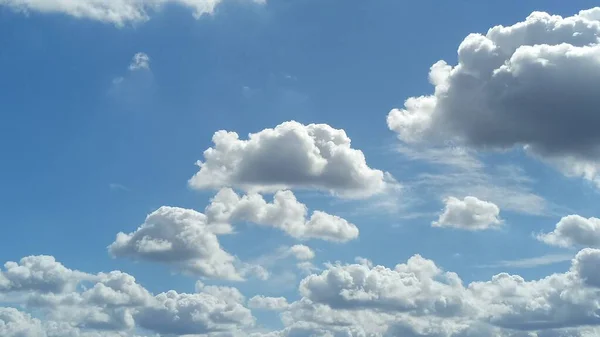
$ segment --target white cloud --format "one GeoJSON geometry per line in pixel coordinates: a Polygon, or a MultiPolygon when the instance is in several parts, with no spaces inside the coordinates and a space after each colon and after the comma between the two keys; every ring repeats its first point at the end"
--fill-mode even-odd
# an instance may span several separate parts
{"type": "Polygon", "coordinates": [[[248,305],[250,308],[259,309],[278,311],[287,308],[289,305],[287,299],[283,297],[267,297],[260,295],[258,295],[253,297],[248,301],[248,305]]]}
{"type": "Polygon", "coordinates": [[[254,318],[249,310],[239,302],[241,296],[235,289],[233,297],[224,296],[220,293],[213,294],[206,292],[192,294],[178,293],[174,291],[158,294],[155,298],[155,302],[151,305],[140,308],[135,317],[136,321],[140,327],[166,335],[177,335],[206,334],[214,332],[235,330],[239,327],[251,327],[254,323],[254,318]]]}
{"type": "Polygon", "coordinates": [[[28,314],[21,312],[17,309],[11,308],[0,307],[0,336],[7,337],[46,337],[45,333],[40,320],[33,318],[28,314]]]}
{"type": "Polygon", "coordinates": [[[431,226],[438,227],[449,227],[468,230],[483,230],[492,228],[496,228],[502,224],[502,220],[499,217],[500,209],[493,203],[481,200],[471,196],[467,196],[462,200],[452,197],[448,197],[445,201],[445,208],[437,221],[433,222],[431,226]]]}
{"type": "MultiPolygon", "coordinates": [[[[123,26],[129,24],[141,23],[150,19],[151,15],[158,11],[163,7],[171,4],[181,6],[192,10],[194,17],[198,18],[204,14],[212,14],[221,0],[113,0],[109,1],[99,0],[0,0],[0,6],[6,6],[16,11],[29,12],[34,12],[58,14],[63,14],[82,19],[87,19],[114,24],[117,26],[123,26]]],[[[264,3],[264,0],[252,0],[256,3],[264,3]]]]}
{"type": "Polygon", "coordinates": [[[221,224],[248,221],[259,225],[275,227],[282,230],[291,236],[300,239],[318,239],[331,241],[344,242],[358,238],[359,231],[357,227],[342,218],[319,211],[314,211],[309,219],[307,216],[307,207],[298,201],[291,191],[279,191],[275,193],[272,203],[267,203],[260,194],[252,193],[240,197],[232,189],[224,188],[217,193],[205,211],[211,222],[221,224]]]}
{"type": "Polygon", "coordinates": [[[241,140],[236,132],[218,131],[213,136],[214,146],[204,151],[204,161],[197,162],[200,169],[189,181],[190,186],[199,189],[212,189],[227,186],[258,192],[272,192],[282,189],[314,189],[330,192],[338,196],[352,198],[367,197],[383,192],[393,180],[389,174],[369,167],[362,151],[352,148],[350,139],[343,130],[334,128],[325,124],[314,124],[304,125],[294,121],[281,124],[272,129],[265,129],[257,133],[250,134],[247,140],[241,140]]]}
{"type": "Polygon", "coordinates": [[[585,247],[600,247],[600,219],[592,217],[588,219],[578,215],[569,215],[564,217],[556,224],[556,228],[551,232],[538,234],[537,239],[550,245],[562,247],[584,246],[585,247]]]}
{"type": "Polygon", "coordinates": [[[486,282],[473,282],[465,287],[457,274],[443,271],[431,261],[418,256],[411,257],[407,263],[398,265],[393,269],[368,264],[331,265],[321,273],[308,276],[301,282],[300,289],[303,298],[290,304],[282,314],[282,320],[286,328],[279,332],[280,336],[305,336],[314,333],[333,336],[391,336],[470,337],[485,336],[518,337],[593,336],[599,331],[600,321],[595,313],[599,310],[600,278],[596,272],[600,266],[600,250],[587,248],[581,251],[573,259],[572,266],[567,272],[556,274],[537,280],[526,281],[520,276],[501,273],[486,282]]]}
{"type": "Polygon", "coordinates": [[[546,255],[528,258],[524,258],[515,260],[505,260],[495,263],[482,266],[480,267],[489,268],[509,267],[516,268],[531,268],[553,264],[572,260],[574,254],[549,254],[546,255]]]}
{"type": "Polygon", "coordinates": [[[26,296],[18,302],[11,302],[37,314],[35,319],[28,314],[11,308],[0,308],[0,335],[15,337],[133,337],[136,327],[165,335],[224,333],[254,326],[254,318],[244,304],[246,299],[236,288],[213,286],[197,285],[196,293],[191,294],[168,291],[155,296],[138,283],[133,276],[119,271],[92,275],[68,269],[49,256],[36,256],[22,259],[37,259],[53,266],[53,270],[49,268],[30,267],[20,273],[30,275],[20,280],[29,279],[27,286],[13,287],[0,289],[0,293],[21,293],[26,296]],[[55,283],[58,274],[61,284],[73,284],[73,287],[47,286],[55,283]]]}
{"type": "Polygon", "coordinates": [[[148,55],[142,52],[138,52],[133,56],[132,61],[129,66],[129,70],[131,71],[142,70],[146,70],[150,69],[150,59],[148,55]]]}
{"type": "Polygon", "coordinates": [[[458,65],[452,66],[441,60],[432,66],[429,77],[436,90],[429,96],[412,97],[406,100],[404,108],[392,110],[387,117],[388,126],[406,143],[440,144],[449,140],[477,149],[508,149],[525,146],[527,152],[555,163],[569,175],[579,175],[595,181],[600,167],[600,138],[595,127],[600,121],[596,108],[600,100],[594,89],[600,84],[600,43],[600,17],[589,13],[596,13],[598,8],[568,18],[535,11],[524,21],[508,27],[500,26],[493,27],[485,34],[469,34],[458,47],[458,65]]]}
{"type": "Polygon", "coordinates": [[[295,245],[291,247],[290,246],[289,252],[298,260],[310,260],[314,258],[315,254],[313,250],[309,247],[304,245],[295,245]]]}
{"type": "Polygon", "coordinates": [[[70,270],[57,261],[51,256],[29,256],[21,259],[19,263],[10,261],[4,264],[4,270],[0,270],[0,292],[28,291],[33,290],[44,292],[52,292],[57,293],[73,291],[75,287],[80,281],[88,279],[93,279],[93,276],[82,272],[70,270]]]}
{"type": "Polygon", "coordinates": [[[126,234],[122,232],[118,233],[115,241],[108,248],[110,253],[114,256],[153,261],[176,265],[184,270],[204,277],[219,278],[233,280],[241,280],[242,276],[236,266],[236,258],[223,250],[214,231],[204,214],[188,209],[163,206],[147,216],[145,222],[133,233],[126,234]]]}

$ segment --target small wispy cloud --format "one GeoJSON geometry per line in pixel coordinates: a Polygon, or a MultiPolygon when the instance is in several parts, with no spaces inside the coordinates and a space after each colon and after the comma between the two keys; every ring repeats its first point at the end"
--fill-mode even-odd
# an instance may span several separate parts
{"type": "Polygon", "coordinates": [[[115,183],[110,183],[109,186],[110,190],[115,191],[129,191],[131,190],[127,187],[121,184],[115,183]]]}
{"type": "Polygon", "coordinates": [[[520,268],[531,268],[559,263],[569,261],[573,259],[574,255],[572,254],[549,254],[545,255],[536,257],[519,259],[515,260],[505,260],[496,262],[496,263],[484,265],[479,266],[479,268],[499,268],[503,267],[520,268]]]}

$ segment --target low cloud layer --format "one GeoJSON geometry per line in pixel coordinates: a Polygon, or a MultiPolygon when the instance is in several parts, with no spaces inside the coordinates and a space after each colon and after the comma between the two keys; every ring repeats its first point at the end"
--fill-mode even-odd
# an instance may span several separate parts
{"type": "Polygon", "coordinates": [[[392,110],[387,117],[388,126],[406,143],[423,143],[440,144],[449,140],[477,149],[509,149],[520,146],[529,153],[553,164],[568,175],[577,175],[595,181],[598,172],[600,155],[600,138],[596,129],[600,122],[596,107],[600,104],[600,99],[595,90],[600,84],[600,14],[600,8],[594,8],[570,17],[563,17],[535,11],[525,21],[509,26],[494,26],[485,35],[473,33],[467,36],[458,48],[458,64],[452,66],[441,60],[431,67],[429,78],[435,89],[432,95],[407,98],[404,108],[392,110]]]}
{"type": "Polygon", "coordinates": [[[343,130],[334,128],[326,124],[314,124],[304,125],[290,120],[271,129],[265,129],[257,133],[250,134],[247,140],[241,139],[237,133],[222,130],[215,133],[213,137],[214,146],[204,151],[204,160],[197,163],[201,170],[189,180],[190,186],[197,189],[217,189],[223,187],[233,187],[258,192],[272,192],[283,189],[313,189],[330,192],[338,196],[352,198],[366,197],[384,192],[387,184],[392,182],[392,177],[380,170],[369,167],[362,151],[352,148],[350,139],[343,130]]]}

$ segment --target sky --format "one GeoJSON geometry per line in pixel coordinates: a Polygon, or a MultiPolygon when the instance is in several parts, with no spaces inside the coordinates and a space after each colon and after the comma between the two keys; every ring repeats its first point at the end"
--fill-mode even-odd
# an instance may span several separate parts
{"type": "Polygon", "coordinates": [[[520,1],[114,0],[0,0],[0,209],[3,223],[0,238],[0,337],[585,337],[600,336],[600,221],[596,205],[600,197],[600,95],[600,8],[592,1],[520,1]]]}

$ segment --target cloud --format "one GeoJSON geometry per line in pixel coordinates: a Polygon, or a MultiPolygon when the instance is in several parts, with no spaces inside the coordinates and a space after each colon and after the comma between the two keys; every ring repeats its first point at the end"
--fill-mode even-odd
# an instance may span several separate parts
{"type": "Polygon", "coordinates": [[[118,233],[116,239],[108,248],[110,254],[116,257],[123,257],[172,264],[184,270],[204,277],[234,280],[244,279],[235,264],[237,259],[222,249],[214,230],[219,228],[214,228],[207,222],[207,218],[204,214],[188,209],[163,206],[147,216],[145,222],[134,232],[127,234],[122,232],[118,233]]]}
{"type": "MultiPolygon", "coordinates": [[[[230,297],[220,294],[203,293],[187,294],[170,291],[156,295],[154,305],[142,307],[136,315],[136,321],[140,327],[166,335],[177,335],[206,334],[214,332],[229,331],[234,330],[239,327],[250,327],[255,323],[251,312],[238,301],[244,297],[235,289],[233,293],[237,296],[230,297]]],[[[232,288],[228,288],[231,293],[232,288]]]]}
{"type": "Polygon", "coordinates": [[[291,255],[293,255],[296,259],[301,261],[304,260],[310,260],[314,258],[315,254],[310,247],[303,245],[295,245],[291,247],[290,247],[289,251],[291,255]]]}
{"type": "Polygon", "coordinates": [[[150,69],[150,59],[148,55],[142,52],[137,52],[134,56],[130,65],[129,64],[129,69],[130,71],[134,71],[144,69],[150,69]]]}
{"type": "Polygon", "coordinates": [[[283,297],[267,297],[260,295],[258,295],[253,297],[248,301],[248,305],[250,308],[277,311],[287,308],[289,305],[287,299],[283,297]]]}
{"type": "Polygon", "coordinates": [[[569,175],[579,175],[594,181],[599,168],[600,138],[595,126],[600,124],[600,115],[595,112],[600,100],[594,89],[600,84],[600,43],[600,19],[595,8],[570,17],[563,17],[535,11],[524,21],[508,27],[494,26],[485,34],[469,34],[458,47],[458,64],[453,66],[441,60],[431,67],[429,78],[435,89],[432,95],[407,98],[404,108],[391,110],[387,118],[388,126],[406,143],[440,144],[449,140],[475,149],[502,150],[518,147],[525,148],[527,152],[551,162],[562,162],[561,168],[569,167],[569,175]]]}
{"type": "MultiPolygon", "coordinates": [[[[0,6],[6,6],[18,12],[36,12],[52,14],[62,14],[71,16],[80,19],[86,19],[114,24],[119,27],[130,24],[142,23],[148,21],[152,15],[165,6],[172,5],[177,5],[190,9],[193,13],[194,17],[198,18],[205,14],[212,14],[221,0],[115,0],[109,1],[87,0],[68,1],[60,0],[0,0],[0,6]]],[[[254,3],[264,3],[264,0],[253,0],[254,3]]]]}
{"type": "Polygon", "coordinates": [[[40,320],[33,318],[28,314],[21,312],[17,309],[11,308],[0,307],[0,335],[4,337],[46,337],[40,320]]]}
{"type": "Polygon", "coordinates": [[[10,261],[5,263],[4,270],[0,270],[0,292],[28,291],[33,290],[44,292],[50,292],[59,293],[73,290],[80,281],[92,278],[94,277],[88,274],[68,269],[51,256],[29,256],[21,259],[19,263],[10,261]]]}
{"type": "Polygon", "coordinates": [[[474,231],[496,228],[503,223],[499,217],[500,209],[494,204],[490,202],[480,200],[475,197],[467,196],[462,200],[452,197],[448,197],[445,201],[445,208],[437,221],[432,222],[432,227],[449,227],[474,231]]]}
{"type": "Polygon", "coordinates": [[[487,268],[511,267],[513,268],[531,268],[563,262],[572,260],[573,256],[572,254],[550,254],[536,257],[519,259],[515,260],[506,260],[495,263],[482,266],[480,267],[487,268]]]}
{"type": "Polygon", "coordinates": [[[204,210],[213,223],[231,223],[248,221],[259,225],[276,227],[292,237],[300,239],[318,239],[339,242],[346,242],[357,238],[359,234],[358,228],[342,218],[319,211],[314,211],[311,216],[307,219],[307,207],[298,201],[292,191],[278,191],[274,194],[272,203],[266,202],[261,195],[254,193],[239,197],[231,188],[223,188],[211,200],[210,205],[204,210]]]}
{"type": "Polygon", "coordinates": [[[368,197],[383,192],[393,179],[389,174],[369,167],[361,150],[351,148],[351,141],[344,131],[325,124],[314,124],[304,125],[294,121],[281,124],[272,129],[265,129],[257,133],[250,134],[247,140],[240,139],[238,133],[221,130],[215,133],[213,137],[214,146],[204,151],[204,160],[197,163],[200,169],[189,181],[190,186],[197,189],[211,189],[225,187],[234,187],[256,192],[272,192],[283,189],[313,189],[330,192],[338,196],[350,198],[368,197]]]}
{"type": "Polygon", "coordinates": [[[557,223],[554,231],[547,233],[541,233],[536,236],[538,240],[550,245],[562,247],[572,247],[576,246],[593,247],[600,248],[600,219],[592,217],[588,219],[578,215],[569,215],[564,217],[557,223]]]}
{"type": "Polygon", "coordinates": [[[445,272],[432,261],[417,255],[392,269],[382,266],[374,266],[370,263],[340,265],[331,265],[323,272],[306,277],[300,284],[301,299],[288,305],[281,315],[285,328],[279,332],[279,336],[308,336],[314,333],[325,336],[373,336],[390,337],[394,336],[467,337],[488,336],[517,337],[593,336],[599,331],[600,321],[597,317],[600,280],[596,272],[600,265],[600,250],[588,248],[582,250],[573,258],[571,267],[567,272],[554,274],[538,280],[527,281],[520,276],[501,273],[484,282],[473,282],[465,286],[456,273],[445,272]]]}
{"type": "Polygon", "coordinates": [[[12,308],[0,308],[0,335],[15,337],[133,337],[136,328],[143,328],[149,331],[165,335],[225,333],[253,326],[255,320],[249,309],[244,306],[245,298],[237,289],[230,287],[208,286],[198,283],[195,294],[179,293],[172,290],[156,295],[152,294],[137,282],[133,276],[120,271],[112,271],[108,273],[89,274],[71,270],[65,267],[57,268],[63,265],[48,256],[34,256],[23,259],[44,261],[55,268],[30,268],[21,272],[36,282],[29,282],[27,287],[1,288],[0,293],[20,293],[25,295],[18,305],[35,313],[37,318],[33,318],[28,314],[12,308]],[[57,274],[62,283],[74,284],[76,287],[49,287],[48,284],[54,284],[57,274]]]}

